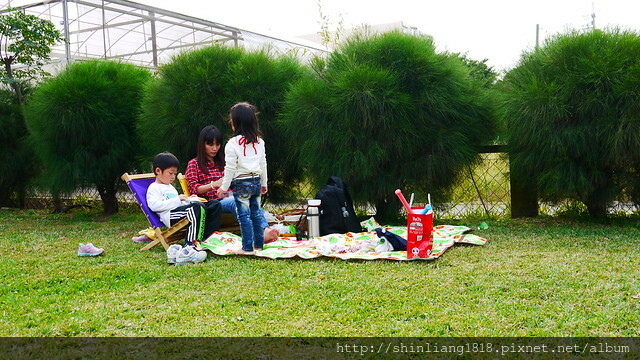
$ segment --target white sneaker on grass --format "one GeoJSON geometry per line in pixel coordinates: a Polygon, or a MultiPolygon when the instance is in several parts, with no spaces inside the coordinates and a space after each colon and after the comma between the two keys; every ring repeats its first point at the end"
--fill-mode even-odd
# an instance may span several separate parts
{"type": "Polygon", "coordinates": [[[167,250],[167,263],[171,264],[175,264],[177,255],[182,249],[182,246],[181,246],[177,244],[173,244],[172,246],[171,244],[167,250]]]}
{"type": "Polygon", "coordinates": [[[186,246],[179,251],[176,257],[176,265],[183,265],[191,263],[199,263],[205,261],[207,256],[206,251],[198,251],[192,246],[186,246]]]}

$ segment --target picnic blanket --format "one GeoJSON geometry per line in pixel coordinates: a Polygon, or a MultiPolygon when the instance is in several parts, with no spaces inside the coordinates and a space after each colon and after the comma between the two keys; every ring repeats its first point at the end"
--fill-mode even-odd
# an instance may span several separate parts
{"type": "MultiPolygon", "coordinates": [[[[372,260],[376,259],[399,260],[431,260],[440,257],[447,249],[456,244],[461,243],[480,245],[486,244],[487,240],[474,234],[467,233],[472,229],[464,226],[442,225],[434,226],[434,237],[433,250],[428,258],[414,259],[407,259],[406,251],[392,251],[376,252],[375,249],[380,240],[375,231],[376,228],[382,228],[407,239],[407,227],[381,226],[372,218],[371,218],[361,223],[367,231],[358,233],[332,234],[313,239],[298,241],[294,238],[280,237],[277,241],[266,244],[263,250],[256,251],[254,256],[275,259],[298,257],[304,259],[311,259],[323,256],[338,258],[346,260],[351,259],[372,260]]],[[[232,255],[236,251],[241,249],[241,237],[232,233],[224,232],[217,232],[201,243],[201,247],[217,255],[232,255]]]]}

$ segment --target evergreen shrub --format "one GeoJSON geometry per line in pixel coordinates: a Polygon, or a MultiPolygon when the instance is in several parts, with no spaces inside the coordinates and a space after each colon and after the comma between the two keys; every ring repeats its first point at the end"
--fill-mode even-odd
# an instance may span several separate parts
{"type": "Polygon", "coordinates": [[[30,142],[44,167],[43,182],[54,194],[68,193],[85,186],[96,186],[107,214],[118,212],[116,193],[121,174],[134,167],[140,143],[135,131],[144,85],[152,76],[147,69],[128,64],[97,60],[72,63],[58,75],[43,82],[28,101],[25,108],[25,118],[31,131],[30,142]]]}
{"type": "Polygon", "coordinates": [[[512,168],[517,169],[537,187],[541,200],[554,201],[573,199],[585,204],[591,216],[605,216],[608,206],[614,198],[627,194],[638,204],[640,176],[640,79],[640,37],[637,33],[618,29],[572,32],[556,35],[539,48],[524,54],[516,67],[507,73],[502,85],[504,112],[512,168]]]}
{"type": "Polygon", "coordinates": [[[426,194],[431,193],[437,202],[445,202],[447,192],[477,159],[480,145],[490,142],[494,132],[495,108],[486,86],[475,76],[471,76],[469,70],[458,55],[437,52],[433,41],[428,37],[393,32],[379,35],[353,37],[325,60],[317,59],[312,65],[314,76],[294,83],[287,97],[280,123],[287,139],[293,142],[289,149],[295,150],[295,155],[318,187],[331,175],[339,176],[348,184],[355,201],[375,203],[378,219],[392,218],[398,215],[399,204],[393,191],[399,187],[407,194],[414,192],[419,195],[419,201],[426,202],[426,194]]]}
{"type": "Polygon", "coordinates": [[[275,57],[267,50],[252,51],[220,45],[216,45],[180,54],[169,63],[160,67],[157,79],[151,82],[146,91],[138,131],[145,145],[145,159],[147,166],[155,154],[162,151],[174,152],[183,165],[196,156],[197,138],[202,128],[208,125],[215,125],[226,134],[225,142],[232,133],[228,120],[229,109],[236,103],[243,101],[250,102],[258,108],[260,125],[266,143],[269,178],[269,195],[272,200],[276,201],[291,193],[299,173],[295,163],[287,163],[288,153],[279,130],[275,125],[275,121],[290,83],[305,75],[306,69],[295,59],[288,57],[275,57]]]}

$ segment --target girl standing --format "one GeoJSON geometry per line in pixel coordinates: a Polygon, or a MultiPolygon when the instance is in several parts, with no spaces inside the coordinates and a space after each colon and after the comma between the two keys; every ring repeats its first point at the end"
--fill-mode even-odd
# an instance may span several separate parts
{"type": "MultiPolygon", "coordinates": [[[[225,163],[224,154],[221,148],[223,143],[223,134],[216,126],[210,125],[203,128],[199,135],[197,143],[197,154],[195,158],[191,159],[188,163],[185,176],[190,194],[196,194],[210,201],[218,200],[222,208],[222,213],[231,213],[238,220],[235,200],[231,192],[224,193],[222,197],[218,197],[217,191],[221,184],[224,173],[225,163]]],[[[264,230],[263,235],[265,243],[277,240],[279,233],[277,229],[269,228],[267,221],[261,212],[261,226],[264,230]]]]}
{"type": "Polygon", "coordinates": [[[267,193],[267,167],[265,145],[260,133],[256,108],[247,102],[241,102],[233,106],[230,111],[229,122],[234,135],[227,143],[225,147],[225,164],[223,180],[216,194],[220,196],[232,188],[242,237],[242,249],[238,254],[253,255],[255,250],[261,250],[264,245],[263,225],[261,220],[263,216],[260,206],[261,195],[267,193]]]}

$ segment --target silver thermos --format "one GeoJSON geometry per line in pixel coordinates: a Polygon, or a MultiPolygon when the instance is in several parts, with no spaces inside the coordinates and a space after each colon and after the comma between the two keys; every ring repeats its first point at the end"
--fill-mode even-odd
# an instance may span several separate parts
{"type": "Polygon", "coordinates": [[[306,217],[307,215],[308,231],[308,236],[310,239],[320,237],[320,231],[319,226],[320,218],[320,210],[321,200],[317,199],[308,200],[307,212],[306,217]]]}

